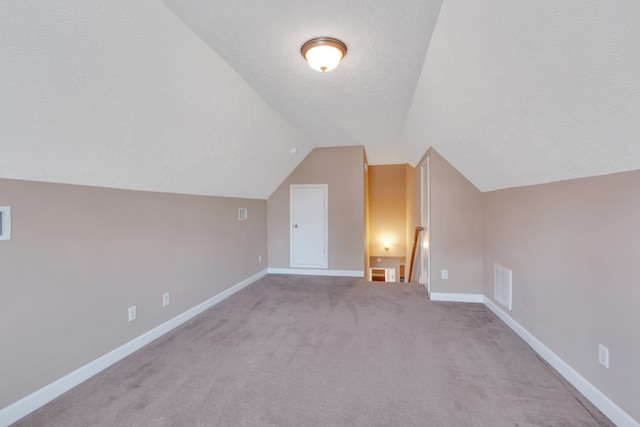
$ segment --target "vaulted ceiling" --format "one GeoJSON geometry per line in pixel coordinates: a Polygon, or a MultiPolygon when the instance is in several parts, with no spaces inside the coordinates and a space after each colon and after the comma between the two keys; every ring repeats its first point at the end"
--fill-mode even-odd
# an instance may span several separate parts
{"type": "Polygon", "coordinates": [[[0,177],[179,193],[258,198],[267,198],[314,146],[364,145],[371,164],[415,163],[432,146],[482,191],[587,176],[640,169],[640,3],[634,0],[610,2],[580,0],[546,1],[512,0],[324,0],[225,1],[195,0],[71,0],[65,1],[11,0],[0,2],[0,177]],[[335,36],[348,44],[348,54],[336,70],[323,74],[309,69],[298,51],[305,41],[316,36],[335,36]]]}

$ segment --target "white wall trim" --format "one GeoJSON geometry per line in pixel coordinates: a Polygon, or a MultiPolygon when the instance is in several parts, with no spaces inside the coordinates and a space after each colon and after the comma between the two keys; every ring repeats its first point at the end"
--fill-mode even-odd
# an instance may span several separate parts
{"type": "Polygon", "coordinates": [[[429,295],[430,300],[434,301],[451,302],[484,303],[484,296],[481,294],[473,294],[451,293],[441,293],[431,292],[429,295]]]}
{"type": "Polygon", "coordinates": [[[267,273],[274,274],[280,274],[303,275],[326,276],[334,276],[357,277],[364,277],[364,270],[335,270],[313,269],[306,269],[284,268],[269,268],[267,273]]]}
{"type": "Polygon", "coordinates": [[[570,383],[615,424],[620,427],[640,427],[640,423],[634,419],[564,361],[554,353],[540,341],[495,304],[490,298],[484,296],[484,304],[528,344],[546,361],[555,369],[570,383]]]}
{"type": "Polygon", "coordinates": [[[0,426],[5,427],[29,414],[57,397],[131,354],[180,325],[215,305],[259,279],[267,274],[267,270],[265,269],[186,311],[149,331],[139,336],[110,352],[100,357],[36,391],[14,403],[0,410],[0,426]]]}

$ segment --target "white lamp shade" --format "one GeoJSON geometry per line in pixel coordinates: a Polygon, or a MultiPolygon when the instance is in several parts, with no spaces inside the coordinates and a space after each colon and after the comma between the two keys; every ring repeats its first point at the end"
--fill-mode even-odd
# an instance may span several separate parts
{"type": "Polygon", "coordinates": [[[342,58],[342,53],[334,47],[325,45],[323,46],[318,46],[310,49],[306,54],[306,58],[312,69],[323,72],[330,71],[336,68],[342,58]]]}

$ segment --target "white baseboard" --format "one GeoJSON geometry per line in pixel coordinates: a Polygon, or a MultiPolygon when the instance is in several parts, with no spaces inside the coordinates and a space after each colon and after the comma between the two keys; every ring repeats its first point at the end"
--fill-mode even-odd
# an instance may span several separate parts
{"type": "Polygon", "coordinates": [[[640,423],[634,419],[582,376],[553,352],[534,336],[501,309],[489,298],[484,296],[484,304],[528,344],[547,362],[555,369],[570,383],[615,424],[619,427],[640,427],[640,423]]]}
{"type": "Polygon", "coordinates": [[[450,293],[439,293],[431,292],[429,295],[430,300],[434,301],[451,302],[483,303],[485,297],[481,294],[472,294],[450,293]]]}
{"type": "Polygon", "coordinates": [[[306,275],[323,276],[332,276],[355,277],[364,277],[364,271],[354,270],[336,270],[314,269],[307,269],[285,268],[269,268],[267,273],[274,274],[306,275]]]}
{"type": "Polygon", "coordinates": [[[14,403],[0,410],[0,427],[5,427],[30,413],[117,362],[123,359],[161,336],[251,284],[268,273],[265,269],[175,317],[106,354],[100,357],[14,403]]]}

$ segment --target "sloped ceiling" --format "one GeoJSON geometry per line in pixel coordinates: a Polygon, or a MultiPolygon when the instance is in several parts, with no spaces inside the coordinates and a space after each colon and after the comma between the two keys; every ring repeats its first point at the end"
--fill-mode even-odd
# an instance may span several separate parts
{"type": "Polygon", "coordinates": [[[424,152],[426,140],[482,191],[640,169],[640,2],[631,0],[614,2],[576,0],[548,1],[510,0],[444,0],[404,132],[409,163],[415,164],[424,152]]]}
{"type": "Polygon", "coordinates": [[[640,168],[640,3],[634,0],[619,1],[437,0],[279,1],[137,0],[69,0],[64,2],[6,0],[0,4],[0,177],[168,192],[239,197],[266,198],[315,146],[364,145],[371,164],[415,163],[431,145],[483,191],[640,168]],[[310,70],[299,54],[300,45],[314,36],[335,36],[348,43],[348,55],[334,72],[323,74],[310,70]]]}
{"type": "Polygon", "coordinates": [[[175,13],[287,120],[311,138],[315,146],[365,145],[370,163],[406,163],[403,150],[399,149],[400,137],[419,77],[442,0],[324,0],[320,2],[305,0],[274,1],[250,0],[228,2],[204,0],[162,0],[175,13]],[[300,48],[304,42],[319,35],[340,38],[348,47],[347,55],[337,69],[329,73],[314,72],[301,57],[300,48]]]}
{"type": "Polygon", "coordinates": [[[132,189],[237,197],[266,198],[312,148],[310,140],[282,117],[212,50],[158,0],[20,1],[0,2],[0,63],[3,69],[0,84],[0,177],[132,189]],[[299,150],[296,156],[289,154],[294,146],[299,150]]]}

